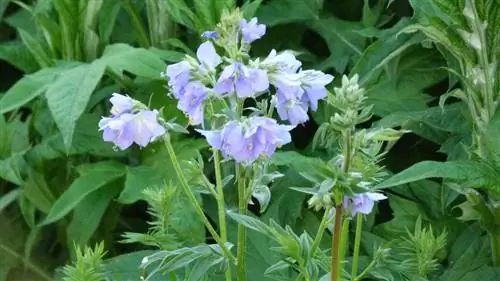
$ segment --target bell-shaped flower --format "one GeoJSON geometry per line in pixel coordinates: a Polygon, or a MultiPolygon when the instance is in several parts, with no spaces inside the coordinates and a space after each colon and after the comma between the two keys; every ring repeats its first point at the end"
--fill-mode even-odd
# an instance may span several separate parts
{"type": "Polygon", "coordinates": [[[109,118],[105,117],[102,118],[99,123],[99,130],[103,132],[103,140],[109,142],[113,142],[116,146],[122,150],[124,150],[131,146],[134,142],[140,146],[143,147],[152,142],[166,132],[164,127],[159,124],[158,119],[158,112],[156,111],[142,110],[135,114],[127,113],[114,117],[109,118]]]}
{"type": "MultiPolygon", "coordinates": [[[[268,69],[274,73],[279,74],[288,73],[286,74],[295,73],[299,70],[302,65],[300,61],[296,59],[292,52],[287,50],[279,53],[273,49],[270,53],[260,64],[263,68],[268,69]]],[[[269,75],[272,76],[272,74],[269,75]]]]}
{"type": "Polygon", "coordinates": [[[175,64],[168,65],[166,71],[166,75],[168,78],[168,84],[172,90],[174,97],[178,99],[184,94],[184,87],[189,83],[190,77],[191,65],[186,61],[182,61],[175,64]]]}
{"type": "Polygon", "coordinates": [[[373,192],[367,192],[365,193],[357,194],[353,197],[345,196],[343,204],[345,209],[351,211],[352,216],[355,216],[358,212],[366,215],[371,213],[373,209],[375,202],[382,200],[387,199],[387,197],[381,193],[373,192]]]}
{"type": "Polygon", "coordinates": [[[247,43],[250,43],[260,38],[265,35],[266,31],[266,26],[263,24],[259,24],[257,20],[258,19],[254,17],[249,21],[244,20],[246,19],[242,19],[240,22],[240,28],[243,36],[243,40],[247,43]]]}
{"type": "Polygon", "coordinates": [[[204,118],[204,108],[203,104],[204,100],[208,97],[208,90],[201,82],[197,81],[192,81],[186,85],[184,90],[184,94],[179,100],[177,107],[188,115],[191,125],[197,125],[202,123],[204,118]]]}
{"type": "Polygon", "coordinates": [[[209,131],[197,130],[206,137],[208,143],[213,147],[221,151],[225,158],[232,158],[238,163],[251,164],[261,156],[270,156],[274,153],[276,149],[287,143],[291,142],[291,137],[289,131],[295,127],[291,126],[280,125],[273,119],[265,117],[251,117],[242,123],[235,121],[230,121],[219,131],[209,131]]]}
{"type": "Polygon", "coordinates": [[[131,98],[130,97],[115,93],[113,93],[111,98],[110,99],[111,105],[112,103],[111,113],[113,116],[117,116],[126,113],[130,113],[134,107],[134,106],[136,102],[131,98]]]}
{"type": "Polygon", "coordinates": [[[208,41],[206,41],[199,46],[196,53],[198,61],[200,62],[201,66],[204,70],[213,71],[214,71],[217,66],[222,62],[221,57],[218,55],[212,42],[208,41]]]}
{"type": "Polygon", "coordinates": [[[316,111],[318,106],[318,101],[327,97],[327,91],[325,86],[333,81],[333,76],[329,74],[326,74],[320,71],[314,70],[307,70],[301,72],[302,80],[302,86],[305,92],[303,101],[307,102],[310,106],[313,111],[316,111]]]}
{"type": "Polygon", "coordinates": [[[294,86],[287,86],[283,85],[278,89],[275,97],[276,101],[275,107],[281,120],[288,120],[292,125],[296,125],[304,123],[309,120],[308,113],[307,115],[308,108],[308,104],[301,100],[304,92],[300,87],[294,86]]]}
{"type": "Polygon", "coordinates": [[[227,93],[231,93],[236,92],[237,97],[242,98],[254,96],[257,94],[268,90],[269,86],[269,82],[267,74],[264,70],[253,68],[249,68],[239,62],[236,62],[225,67],[218,80],[214,88],[214,92],[220,95],[227,93]]]}

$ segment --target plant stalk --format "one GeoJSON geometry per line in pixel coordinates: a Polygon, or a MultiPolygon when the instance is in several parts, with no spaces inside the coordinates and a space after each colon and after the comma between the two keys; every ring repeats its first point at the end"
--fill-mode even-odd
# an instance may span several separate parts
{"type": "Polygon", "coordinates": [[[332,251],[331,274],[331,281],[340,281],[340,265],[341,261],[340,252],[340,242],[342,223],[342,215],[343,209],[342,202],[335,207],[336,212],[335,213],[335,220],[334,233],[332,237],[332,251]]]}
{"type": "Polygon", "coordinates": [[[311,257],[315,257],[314,256],[316,250],[319,246],[323,237],[328,221],[328,215],[330,211],[331,207],[327,207],[329,208],[326,208],[319,226],[318,231],[314,239],[313,243],[311,247],[310,254],[311,257]]]}
{"type": "MultiPolygon", "coordinates": [[[[216,182],[217,196],[218,215],[220,232],[221,242],[226,244],[227,240],[227,226],[225,212],[225,204],[223,186],[222,179],[221,166],[220,155],[219,151],[214,149],[214,161],[216,182]]],[[[232,281],[231,270],[231,265],[229,265],[225,273],[226,281],[232,281]]]]}
{"type": "MultiPolygon", "coordinates": [[[[238,224],[237,254],[237,263],[238,281],[246,281],[246,267],[245,263],[246,241],[246,227],[242,224],[238,224]]],[[[238,176],[238,197],[239,215],[246,215],[247,209],[247,199],[245,187],[245,180],[244,171],[240,171],[241,167],[239,167],[238,176]]]]}
{"type": "Polygon", "coordinates": [[[189,185],[182,171],[181,167],[171,143],[168,135],[164,137],[164,142],[168,153],[174,168],[175,173],[176,173],[179,180],[180,184],[188,198],[195,210],[203,221],[207,229],[214,239],[219,245],[226,256],[231,262],[235,262],[235,258],[233,255],[222,241],[220,236],[217,233],[204,213],[202,208],[198,202],[189,185]]]}
{"type": "Polygon", "coordinates": [[[490,233],[491,249],[492,251],[493,265],[496,267],[500,266],[500,235],[498,234],[490,233]]]}
{"type": "Polygon", "coordinates": [[[363,221],[363,217],[361,213],[358,213],[356,219],[356,228],[354,246],[354,251],[353,256],[352,267],[351,276],[352,280],[356,280],[356,278],[358,271],[359,254],[360,250],[361,234],[363,221]]]}

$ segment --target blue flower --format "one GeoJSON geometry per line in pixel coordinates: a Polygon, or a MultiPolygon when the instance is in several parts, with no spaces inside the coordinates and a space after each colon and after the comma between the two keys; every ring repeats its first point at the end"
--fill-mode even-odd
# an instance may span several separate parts
{"type": "Polygon", "coordinates": [[[104,116],[99,123],[99,130],[103,132],[103,137],[104,141],[113,142],[116,146],[122,150],[124,150],[131,146],[134,142],[140,146],[144,147],[155,140],[166,132],[164,127],[159,124],[157,115],[159,115],[157,111],[142,110],[135,114],[127,113],[117,116],[109,118],[104,116]]]}
{"type": "Polygon", "coordinates": [[[289,131],[295,127],[291,126],[280,125],[273,119],[265,117],[252,117],[242,122],[231,121],[226,124],[221,131],[211,131],[197,130],[203,134],[211,146],[221,151],[225,158],[232,158],[238,163],[251,164],[261,156],[270,156],[274,153],[276,149],[287,143],[291,142],[291,137],[289,131]]]}
{"type": "Polygon", "coordinates": [[[345,196],[343,204],[345,209],[351,211],[352,216],[355,216],[358,212],[366,215],[371,213],[374,206],[375,202],[382,200],[387,199],[387,197],[381,193],[373,192],[367,192],[365,193],[357,194],[353,197],[345,196]]]}
{"type": "Polygon", "coordinates": [[[130,97],[115,93],[113,93],[111,99],[110,97],[110,101],[112,104],[111,113],[113,116],[117,116],[126,113],[130,113],[135,105],[135,101],[131,98],[130,97]]]}
{"type": "Polygon", "coordinates": [[[243,38],[246,43],[250,43],[260,38],[265,35],[266,31],[266,26],[263,24],[258,24],[257,18],[253,17],[250,21],[247,22],[244,18],[240,22],[240,27],[243,37],[243,38]]]}
{"type": "Polygon", "coordinates": [[[291,51],[285,51],[278,53],[273,49],[270,53],[260,64],[263,67],[272,71],[270,75],[271,77],[273,73],[280,74],[284,74],[284,73],[288,74],[295,73],[299,70],[302,64],[299,60],[298,61],[291,51]]]}
{"type": "Polygon", "coordinates": [[[219,39],[220,37],[219,33],[215,31],[206,31],[202,33],[201,37],[207,39],[219,39]]]}
{"type": "Polygon", "coordinates": [[[308,108],[308,104],[303,102],[301,99],[305,92],[299,87],[294,86],[290,87],[284,85],[277,89],[276,98],[276,107],[278,114],[282,120],[288,120],[292,125],[296,125],[304,123],[309,120],[308,113],[307,115],[308,108]]]}
{"type": "Polygon", "coordinates": [[[174,97],[178,98],[183,95],[184,87],[189,83],[190,77],[191,65],[186,61],[182,61],[178,63],[172,64],[167,66],[166,75],[169,79],[168,80],[168,85],[172,88],[172,92],[174,97]]]}
{"type": "Polygon", "coordinates": [[[318,106],[318,101],[327,97],[327,91],[325,86],[333,81],[333,76],[320,71],[312,70],[301,71],[302,77],[302,86],[305,92],[304,101],[309,103],[310,106],[313,111],[316,111],[318,106]]]}
{"type": "Polygon", "coordinates": [[[192,81],[186,85],[184,90],[184,94],[179,100],[178,105],[178,109],[182,110],[189,116],[190,124],[193,125],[197,125],[202,123],[204,119],[203,101],[208,97],[208,90],[201,82],[197,81],[192,81]]]}
{"type": "Polygon", "coordinates": [[[166,75],[169,79],[168,84],[172,89],[172,92],[175,98],[179,99],[183,96],[185,88],[193,76],[193,71],[200,72],[194,74],[205,75],[209,72],[215,72],[215,68],[221,63],[221,57],[217,54],[212,42],[208,41],[203,43],[198,47],[197,52],[198,65],[191,65],[188,61],[184,60],[178,63],[167,66],[166,75]]]}
{"type": "Polygon", "coordinates": [[[237,97],[242,98],[254,96],[258,93],[267,91],[269,87],[269,82],[267,74],[264,70],[247,67],[240,62],[236,62],[225,67],[218,80],[213,91],[220,95],[227,93],[231,93],[236,92],[237,97]]]}

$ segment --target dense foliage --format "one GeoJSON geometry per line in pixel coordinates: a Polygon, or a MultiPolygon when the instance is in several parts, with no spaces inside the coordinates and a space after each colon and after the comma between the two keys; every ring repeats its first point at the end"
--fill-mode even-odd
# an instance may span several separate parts
{"type": "Polygon", "coordinates": [[[0,0],[0,203],[0,280],[63,280],[67,281],[132,280],[328,280],[495,281],[500,275],[500,121],[497,110],[500,99],[500,2],[496,0],[239,0],[46,0],[20,1],[0,0]]]}

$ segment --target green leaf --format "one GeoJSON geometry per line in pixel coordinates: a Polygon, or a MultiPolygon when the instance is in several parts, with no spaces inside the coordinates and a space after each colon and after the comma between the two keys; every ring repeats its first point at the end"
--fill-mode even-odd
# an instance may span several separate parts
{"type": "Polygon", "coordinates": [[[15,153],[6,159],[0,160],[0,177],[6,180],[15,184],[20,185],[23,183],[23,175],[26,171],[27,164],[23,157],[22,153],[15,153]]]}
{"type": "Polygon", "coordinates": [[[332,16],[314,21],[308,25],[311,28],[324,38],[330,52],[330,56],[322,63],[317,67],[321,69],[326,69],[332,66],[337,72],[342,73],[344,72],[350,60],[354,57],[362,55],[366,39],[357,33],[362,27],[361,23],[345,21],[332,16]]]}
{"type": "Polygon", "coordinates": [[[192,30],[196,30],[199,25],[199,22],[196,15],[193,12],[188,6],[184,0],[171,0],[167,2],[167,10],[172,19],[178,23],[187,27],[192,30]]]}
{"type": "Polygon", "coordinates": [[[279,0],[277,1],[270,1],[265,5],[260,6],[257,12],[257,18],[263,23],[269,26],[273,26],[282,24],[305,21],[317,19],[319,12],[321,8],[319,4],[320,1],[314,0],[279,0]],[[282,12],[286,10],[286,14],[282,12]]]}
{"type": "Polygon", "coordinates": [[[0,213],[9,205],[13,202],[18,199],[21,191],[19,188],[17,188],[8,192],[0,197],[0,213]]]}
{"type": "Polygon", "coordinates": [[[34,58],[22,41],[18,40],[9,41],[0,43],[0,60],[3,60],[25,73],[29,73],[33,72],[39,68],[39,67],[34,58]]]}
{"type": "Polygon", "coordinates": [[[48,213],[56,200],[54,195],[48,185],[43,175],[31,169],[29,171],[29,176],[25,183],[22,185],[23,191],[23,195],[39,210],[46,214],[48,213]]]}
{"type": "Polygon", "coordinates": [[[480,162],[472,161],[450,161],[446,162],[426,161],[422,161],[393,176],[385,181],[377,185],[376,188],[379,189],[396,186],[407,183],[430,178],[443,178],[458,181],[464,181],[473,186],[480,187],[488,186],[492,183],[498,182],[498,173],[489,166],[480,162]]]}
{"type": "Polygon", "coordinates": [[[393,64],[386,66],[391,69],[391,73],[384,73],[375,84],[366,87],[367,104],[374,104],[373,112],[379,116],[385,116],[391,113],[401,111],[415,111],[427,109],[427,104],[431,98],[425,94],[425,89],[447,78],[447,73],[442,68],[444,62],[440,54],[436,51],[420,48],[413,48],[396,61],[396,65],[393,64]]]}
{"type": "MultiPolygon", "coordinates": [[[[105,261],[104,270],[106,277],[112,280],[140,280],[141,276],[141,271],[139,270],[139,266],[144,257],[148,256],[154,253],[154,251],[139,251],[125,254],[114,257],[105,261]]],[[[165,276],[158,276],[149,280],[156,281],[165,280],[165,276]]]]}
{"type": "Polygon", "coordinates": [[[131,204],[139,200],[144,200],[146,199],[143,193],[145,189],[150,187],[154,187],[162,183],[162,177],[153,169],[149,167],[145,166],[140,166],[136,167],[127,167],[127,171],[125,185],[123,190],[117,200],[123,204],[131,204]]]}
{"type": "Polygon", "coordinates": [[[79,246],[83,246],[88,243],[88,242],[98,227],[107,208],[111,201],[119,191],[121,187],[120,185],[111,185],[94,191],[84,198],[75,208],[72,220],[67,229],[68,241],[68,246],[71,247],[75,244],[79,246]]]}
{"type": "Polygon", "coordinates": [[[24,44],[29,50],[40,67],[45,68],[52,66],[54,64],[52,59],[48,52],[43,44],[39,42],[36,38],[32,37],[29,33],[21,29],[18,29],[19,36],[24,44]]]}
{"type": "Polygon", "coordinates": [[[125,171],[124,166],[113,162],[109,163],[104,161],[104,163],[90,164],[84,166],[80,166],[80,172],[81,176],[75,180],[61,196],[57,200],[52,207],[49,213],[41,225],[46,225],[54,222],[62,218],[72,210],[88,195],[94,191],[113,181],[118,179],[124,175],[125,171]]]}
{"type": "Polygon", "coordinates": [[[47,88],[46,95],[49,108],[56,123],[62,134],[64,143],[67,151],[70,150],[77,121],[83,113],[88,103],[93,92],[105,71],[105,66],[97,61],[91,64],[83,64],[76,67],[61,74],[56,81],[47,88]]]}
{"type": "Polygon", "coordinates": [[[64,64],[59,66],[50,68],[43,69],[35,73],[25,76],[16,82],[0,99],[0,114],[2,114],[17,109],[44,93],[48,85],[52,83],[56,77],[73,66],[73,64],[64,64]]]}
{"type": "Polygon", "coordinates": [[[105,65],[113,71],[121,76],[123,75],[123,71],[126,71],[138,76],[156,79],[161,79],[161,74],[165,69],[165,65],[159,56],[155,55],[153,52],[140,48],[135,48],[126,44],[114,44],[107,46],[101,58],[96,61],[105,65]]]}
{"type": "Polygon", "coordinates": [[[376,79],[378,75],[388,64],[391,60],[397,60],[402,53],[410,47],[421,42],[423,39],[423,34],[409,35],[398,35],[397,33],[403,28],[409,24],[409,20],[402,19],[397,24],[397,25],[388,30],[383,30],[386,32],[383,37],[379,39],[366,48],[361,56],[354,66],[349,72],[360,76],[360,84],[364,84],[366,80],[370,82],[370,78],[376,79]]]}
{"type": "Polygon", "coordinates": [[[92,155],[104,157],[118,157],[127,153],[123,151],[115,151],[112,144],[108,142],[104,142],[102,138],[102,132],[99,132],[97,127],[100,117],[94,114],[84,114],[77,122],[71,148],[67,151],[63,141],[62,134],[58,132],[44,139],[32,148],[28,153],[28,159],[32,160],[39,159],[49,160],[72,155],[90,154],[92,155]]]}
{"type": "Polygon", "coordinates": [[[109,40],[115,26],[116,19],[119,13],[123,1],[117,0],[107,0],[103,2],[99,15],[99,22],[98,26],[99,30],[99,37],[102,42],[106,44],[109,43],[109,40]]]}

